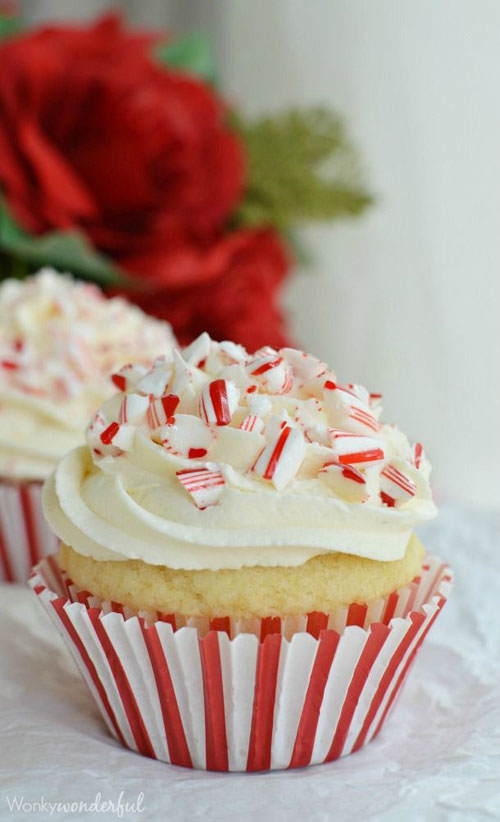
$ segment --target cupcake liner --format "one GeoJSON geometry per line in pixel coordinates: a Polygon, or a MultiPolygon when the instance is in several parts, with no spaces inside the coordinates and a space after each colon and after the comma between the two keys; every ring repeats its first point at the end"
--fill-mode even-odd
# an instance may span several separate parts
{"type": "Polygon", "coordinates": [[[43,481],[16,482],[0,480],[0,582],[26,582],[32,566],[48,555],[57,550],[58,540],[49,527],[44,518],[41,500],[43,481]]]}
{"type": "Polygon", "coordinates": [[[379,733],[418,650],[449,594],[453,577],[449,568],[436,557],[427,557],[420,576],[409,585],[368,606],[353,604],[329,614],[315,613],[293,617],[245,620],[225,618],[207,620],[133,611],[115,603],[102,601],[79,589],[60,571],[56,558],[50,556],[35,568],[29,582],[66,642],[113,736],[132,750],[180,766],[220,771],[258,771],[290,768],[331,761],[359,749],[379,733]]]}

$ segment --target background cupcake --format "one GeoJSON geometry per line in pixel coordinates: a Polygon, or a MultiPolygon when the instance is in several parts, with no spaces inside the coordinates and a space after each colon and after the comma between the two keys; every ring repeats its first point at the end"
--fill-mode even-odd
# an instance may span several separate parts
{"type": "Polygon", "coordinates": [[[87,431],[87,444],[67,455],[46,483],[43,502],[49,522],[63,542],[59,566],[52,560],[31,581],[71,646],[114,734],[132,748],[168,761],[223,770],[287,767],[328,760],[357,749],[378,731],[419,646],[445,599],[448,572],[438,560],[427,558],[412,529],[435,513],[428,480],[430,467],[419,444],[412,446],[395,426],[380,423],[380,397],[355,384],[340,385],[334,373],[321,361],[296,349],[262,349],[252,355],[234,343],[214,343],[205,333],[181,353],[158,358],[149,373],[126,368],[118,374],[119,391],[94,414],[87,431]],[[109,668],[126,671],[127,688],[121,675],[110,682],[109,668]],[[61,594],[81,605],[69,609],[61,594]]]}
{"type": "Polygon", "coordinates": [[[25,581],[33,563],[55,546],[54,538],[44,523],[40,505],[40,485],[64,453],[82,442],[84,429],[90,413],[114,390],[110,377],[115,365],[129,360],[150,364],[158,348],[169,350],[173,337],[169,326],[148,317],[122,299],[107,300],[96,286],[79,282],[46,269],[25,281],[5,280],[0,289],[0,579],[25,581]]]}

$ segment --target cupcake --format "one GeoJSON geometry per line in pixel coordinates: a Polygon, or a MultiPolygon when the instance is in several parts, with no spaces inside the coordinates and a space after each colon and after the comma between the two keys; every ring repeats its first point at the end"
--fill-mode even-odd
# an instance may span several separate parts
{"type": "Polygon", "coordinates": [[[37,568],[30,582],[67,640],[110,729],[122,743],[147,755],[182,765],[219,770],[255,770],[285,768],[327,761],[358,749],[378,733],[422,641],[446,599],[451,573],[440,561],[427,555],[412,529],[436,513],[429,485],[430,467],[420,444],[412,445],[395,426],[381,423],[381,397],[356,384],[341,385],[325,363],[299,350],[263,348],[251,355],[234,342],[215,343],[204,333],[186,349],[159,356],[150,372],[126,367],[115,381],[119,389],[92,417],[87,429],[87,443],[66,455],[46,482],[43,495],[46,518],[61,541],[60,553],[37,568]]]}
{"type": "Polygon", "coordinates": [[[41,484],[66,452],[83,442],[88,416],[115,390],[109,375],[115,367],[129,360],[150,365],[157,349],[171,349],[173,337],[169,326],[146,316],[138,309],[119,299],[107,300],[96,286],[75,281],[46,268],[27,280],[5,280],[0,287],[0,578],[9,581],[25,581],[33,563],[57,547],[53,534],[46,526],[41,510],[41,484]]]}

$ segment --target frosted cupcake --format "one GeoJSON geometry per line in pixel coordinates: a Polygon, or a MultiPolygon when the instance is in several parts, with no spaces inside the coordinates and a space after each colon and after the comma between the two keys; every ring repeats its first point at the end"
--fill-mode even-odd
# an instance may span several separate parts
{"type": "MultiPolygon", "coordinates": [[[[96,698],[114,734],[131,747],[158,758],[196,767],[242,770],[294,766],[329,760],[358,748],[378,731],[419,645],[444,602],[449,574],[439,561],[427,557],[412,528],[435,514],[429,484],[429,465],[419,444],[412,446],[398,428],[380,422],[381,398],[358,385],[339,385],[335,374],[316,358],[294,349],[263,349],[251,355],[235,343],[214,343],[205,333],[188,348],[157,359],[149,373],[126,366],[114,379],[120,390],[95,413],[87,430],[87,444],[66,455],[44,486],[45,515],[62,543],[59,561],[39,570],[32,583],[44,602],[55,607],[71,645],[76,629],[94,667],[90,676],[106,690],[96,698]],[[128,678],[128,689],[118,677],[113,684],[95,661],[104,655],[103,665],[123,666],[128,678]],[[130,731],[130,709],[140,718],[142,731],[130,731]],[[61,599],[61,594],[80,603],[81,616],[61,599]]],[[[89,668],[80,651],[77,657],[88,680],[89,668]]]]}
{"type": "Polygon", "coordinates": [[[28,280],[5,280],[0,288],[0,579],[25,581],[33,563],[55,546],[54,537],[46,527],[41,513],[40,492],[41,484],[65,453],[81,443],[89,415],[115,389],[109,377],[115,366],[129,360],[150,364],[158,348],[170,348],[173,337],[169,326],[147,317],[138,309],[119,299],[107,300],[97,287],[75,281],[46,268],[28,280]]]}

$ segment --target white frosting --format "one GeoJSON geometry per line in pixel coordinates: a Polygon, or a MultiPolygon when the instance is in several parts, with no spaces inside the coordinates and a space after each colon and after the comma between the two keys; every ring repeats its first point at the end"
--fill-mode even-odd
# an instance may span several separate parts
{"type": "Polygon", "coordinates": [[[47,482],[44,494],[45,513],[57,534],[78,552],[99,560],[137,559],[174,568],[213,570],[249,566],[300,565],[313,556],[332,550],[379,560],[395,560],[403,557],[413,526],[435,514],[428,481],[430,467],[420,448],[413,449],[398,428],[377,423],[381,403],[358,386],[337,387],[335,375],[316,359],[289,348],[277,353],[267,349],[249,356],[239,347],[214,343],[205,335],[183,352],[159,359],[149,375],[127,379],[127,394],[119,392],[93,417],[87,432],[88,445],[67,455],[47,482]],[[125,413],[128,406],[133,409],[132,419],[125,413]],[[155,412],[146,408],[145,396],[155,412]]]}
{"type": "Polygon", "coordinates": [[[0,287],[0,475],[13,479],[45,479],[64,453],[83,442],[83,432],[92,411],[115,390],[109,376],[113,369],[130,359],[150,365],[158,349],[169,349],[175,342],[169,325],[147,316],[137,308],[118,298],[107,300],[96,286],[75,281],[46,268],[28,280],[6,280],[0,287]]]}

